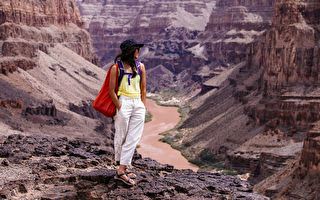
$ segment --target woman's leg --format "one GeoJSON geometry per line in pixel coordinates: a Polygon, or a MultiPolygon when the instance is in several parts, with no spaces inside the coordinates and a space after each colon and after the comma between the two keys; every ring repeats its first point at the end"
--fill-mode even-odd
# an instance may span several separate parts
{"type": "Polygon", "coordinates": [[[130,116],[131,113],[130,110],[128,110],[126,99],[121,96],[120,96],[119,100],[121,104],[121,106],[120,110],[117,110],[117,113],[114,119],[115,119],[115,129],[114,142],[115,160],[116,162],[120,162],[120,161],[122,146],[124,144],[127,134],[130,116]]]}
{"type": "Polygon", "coordinates": [[[125,142],[122,147],[121,153],[120,164],[123,165],[130,166],[134,152],[135,149],[137,145],[141,138],[143,131],[145,118],[145,114],[146,110],[144,105],[140,99],[133,99],[132,104],[133,102],[133,109],[131,115],[131,117],[129,121],[128,130],[127,136],[125,142]]]}
{"type": "MultiPolygon", "coordinates": [[[[126,98],[122,96],[120,98],[121,107],[119,111],[117,111],[117,115],[115,117],[115,134],[114,141],[115,157],[115,161],[119,161],[120,162],[122,147],[126,140],[128,129],[129,124],[129,120],[131,116],[132,108],[130,105],[130,101],[126,98]]],[[[136,184],[133,180],[128,178],[128,175],[125,174],[127,166],[120,163],[120,165],[117,171],[117,173],[118,177],[133,184],[136,184]]]]}

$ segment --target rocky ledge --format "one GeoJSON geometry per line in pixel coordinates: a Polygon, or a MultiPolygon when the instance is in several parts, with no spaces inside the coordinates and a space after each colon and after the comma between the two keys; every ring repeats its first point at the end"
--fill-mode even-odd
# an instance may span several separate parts
{"type": "Polygon", "coordinates": [[[106,145],[98,142],[92,143],[77,139],[70,140],[65,137],[59,138],[47,137],[34,135],[30,136],[16,135],[9,135],[11,136],[1,138],[0,155],[1,159],[0,170],[0,193],[1,199],[40,199],[44,200],[55,199],[269,199],[252,192],[252,186],[247,182],[233,176],[224,175],[220,173],[198,172],[194,172],[190,170],[176,170],[172,166],[161,164],[149,158],[142,158],[136,153],[134,157],[133,167],[138,176],[136,181],[136,185],[130,188],[121,182],[114,180],[114,176],[116,172],[116,167],[113,160],[113,149],[111,144],[106,145]]]}

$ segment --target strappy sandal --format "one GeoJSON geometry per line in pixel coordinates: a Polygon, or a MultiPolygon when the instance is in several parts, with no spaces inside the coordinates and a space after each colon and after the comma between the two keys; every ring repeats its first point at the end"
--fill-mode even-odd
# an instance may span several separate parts
{"type": "Polygon", "coordinates": [[[132,186],[136,184],[133,184],[130,182],[131,178],[126,175],[126,174],[127,173],[122,173],[120,174],[116,173],[116,176],[115,174],[114,179],[119,180],[120,180],[127,185],[132,186]],[[124,175],[125,175],[127,176],[127,179],[128,180],[126,180],[120,177],[124,175]]]}
{"type": "Polygon", "coordinates": [[[134,172],[130,171],[129,172],[126,168],[127,171],[124,172],[128,177],[132,179],[136,179],[137,177],[137,176],[134,172]]]}

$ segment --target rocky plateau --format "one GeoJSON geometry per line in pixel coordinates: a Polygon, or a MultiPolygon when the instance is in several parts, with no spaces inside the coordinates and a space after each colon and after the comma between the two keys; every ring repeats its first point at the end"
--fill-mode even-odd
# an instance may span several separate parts
{"type": "Polygon", "coordinates": [[[116,172],[116,169],[113,160],[113,145],[112,140],[91,143],[87,141],[76,139],[70,140],[65,137],[48,137],[36,135],[29,136],[17,135],[10,135],[7,137],[2,137],[2,142],[0,148],[1,166],[0,171],[1,183],[0,195],[2,199],[39,199],[43,200],[64,199],[168,199],[250,199],[254,200],[259,199],[269,199],[265,197],[251,192],[253,187],[247,182],[233,176],[224,175],[220,173],[198,172],[194,172],[191,170],[175,170],[173,166],[161,164],[149,158],[143,158],[139,155],[135,153],[133,166],[138,176],[136,180],[137,184],[131,188],[113,178],[116,172]]]}

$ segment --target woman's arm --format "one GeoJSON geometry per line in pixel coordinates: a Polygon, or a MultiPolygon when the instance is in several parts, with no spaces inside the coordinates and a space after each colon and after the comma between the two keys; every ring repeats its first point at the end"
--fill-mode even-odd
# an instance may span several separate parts
{"type": "Polygon", "coordinates": [[[141,65],[141,81],[140,85],[141,93],[141,99],[145,106],[146,106],[146,72],[145,67],[142,63],[141,65]]]}
{"type": "Polygon", "coordinates": [[[117,71],[117,65],[115,64],[110,67],[112,67],[110,77],[109,88],[109,92],[113,102],[118,110],[120,110],[121,106],[121,105],[117,97],[117,94],[115,92],[117,77],[118,76],[117,71]]]}

